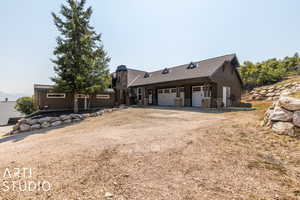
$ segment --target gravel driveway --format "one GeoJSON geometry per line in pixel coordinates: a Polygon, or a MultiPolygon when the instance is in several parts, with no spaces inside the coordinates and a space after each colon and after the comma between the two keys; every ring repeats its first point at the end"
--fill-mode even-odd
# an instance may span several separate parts
{"type": "Polygon", "coordinates": [[[185,110],[150,108],[131,108],[126,110],[122,110],[66,127],[38,131],[0,139],[0,175],[4,173],[6,168],[32,168],[32,177],[11,177],[2,179],[9,182],[13,180],[30,180],[34,181],[47,180],[51,185],[51,189],[48,193],[43,191],[25,192],[12,191],[6,192],[0,189],[0,198],[5,199],[116,199],[135,199],[139,200],[148,199],[169,199],[173,200],[186,199],[267,199],[280,198],[295,199],[299,188],[300,162],[289,162],[300,160],[299,155],[299,140],[275,135],[257,126],[259,117],[257,111],[222,113],[207,113],[192,109],[185,110]],[[285,160],[288,154],[290,160],[285,160]]]}

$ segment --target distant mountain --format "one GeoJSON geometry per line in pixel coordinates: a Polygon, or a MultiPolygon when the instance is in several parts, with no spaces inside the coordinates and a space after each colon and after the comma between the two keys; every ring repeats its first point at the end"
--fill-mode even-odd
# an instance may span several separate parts
{"type": "Polygon", "coordinates": [[[6,97],[7,98],[8,98],[9,101],[15,101],[20,97],[27,96],[31,96],[33,95],[22,93],[13,93],[15,94],[11,93],[7,93],[3,92],[0,91],[0,101],[4,101],[6,97]]]}

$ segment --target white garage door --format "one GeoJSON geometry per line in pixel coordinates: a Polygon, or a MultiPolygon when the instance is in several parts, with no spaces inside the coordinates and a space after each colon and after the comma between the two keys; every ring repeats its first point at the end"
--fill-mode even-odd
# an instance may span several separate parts
{"type": "Polygon", "coordinates": [[[176,88],[168,88],[164,89],[159,89],[158,92],[158,105],[163,106],[175,106],[176,92],[176,88]]]}
{"type": "Polygon", "coordinates": [[[192,89],[192,106],[195,107],[201,107],[202,105],[202,100],[204,96],[203,87],[204,86],[193,86],[192,89]]]}

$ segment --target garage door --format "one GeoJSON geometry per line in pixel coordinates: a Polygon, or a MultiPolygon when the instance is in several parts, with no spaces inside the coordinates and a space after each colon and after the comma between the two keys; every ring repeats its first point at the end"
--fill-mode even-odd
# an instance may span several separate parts
{"type": "Polygon", "coordinates": [[[197,107],[201,107],[202,105],[202,100],[204,96],[203,90],[203,86],[193,86],[192,89],[192,106],[197,107]]]}
{"type": "Polygon", "coordinates": [[[176,88],[167,88],[163,89],[159,89],[158,92],[158,105],[163,106],[175,106],[176,92],[176,88]]]}

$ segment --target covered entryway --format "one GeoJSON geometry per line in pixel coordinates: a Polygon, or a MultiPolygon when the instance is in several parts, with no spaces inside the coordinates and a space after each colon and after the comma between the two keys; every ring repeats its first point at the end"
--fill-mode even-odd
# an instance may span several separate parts
{"type": "Polygon", "coordinates": [[[192,89],[192,106],[195,107],[201,107],[202,105],[202,101],[204,97],[203,86],[193,86],[192,89]]]}
{"type": "Polygon", "coordinates": [[[163,89],[158,89],[158,105],[161,106],[175,106],[175,102],[177,90],[176,88],[167,88],[163,89]]]}

